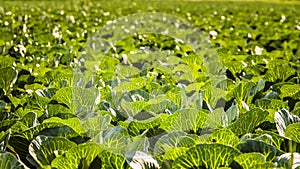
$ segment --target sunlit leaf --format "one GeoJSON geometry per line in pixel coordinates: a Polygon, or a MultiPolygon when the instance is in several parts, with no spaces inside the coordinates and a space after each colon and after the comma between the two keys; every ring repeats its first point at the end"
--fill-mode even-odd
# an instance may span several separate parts
{"type": "Polygon", "coordinates": [[[222,130],[217,130],[213,132],[210,136],[210,141],[226,145],[234,147],[236,146],[239,140],[236,136],[231,130],[225,129],[220,129],[222,130]]]}
{"type": "Polygon", "coordinates": [[[85,143],[72,148],[63,155],[65,156],[60,156],[55,158],[51,163],[51,167],[59,168],[63,169],[78,168],[80,164],[82,167],[83,168],[88,168],[89,166],[97,155],[102,152],[102,150],[99,145],[98,145],[94,143],[85,143]]]}
{"type": "Polygon", "coordinates": [[[298,123],[295,123],[288,125],[285,132],[285,136],[299,143],[300,143],[300,134],[299,136],[300,130],[300,122],[296,122],[298,123]]]}
{"type": "Polygon", "coordinates": [[[46,165],[51,165],[52,160],[57,157],[60,156],[76,145],[75,143],[68,140],[64,138],[60,138],[43,136],[38,136],[33,140],[29,146],[29,153],[40,166],[38,167],[42,167],[46,165]]]}
{"type": "Polygon", "coordinates": [[[235,158],[234,160],[238,162],[244,169],[251,169],[253,165],[260,164],[262,164],[266,162],[266,159],[264,155],[260,153],[255,153],[255,152],[253,153],[245,153],[240,155],[236,157],[235,158]]]}
{"type": "Polygon", "coordinates": [[[237,135],[241,135],[254,131],[255,127],[262,123],[268,115],[268,112],[260,109],[253,109],[248,112],[244,114],[236,121],[227,127],[227,128],[231,130],[237,135]]]}
{"type": "Polygon", "coordinates": [[[8,67],[4,68],[1,68],[0,71],[0,88],[2,88],[4,90],[5,94],[8,93],[10,88],[14,86],[13,85],[16,81],[17,80],[17,76],[18,72],[12,67],[8,67]]]}
{"type": "Polygon", "coordinates": [[[233,158],[237,156],[241,153],[239,151],[231,147],[220,144],[199,144],[194,147],[190,148],[183,156],[181,156],[174,161],[173,168],[188,168],[199,167],[203,166],[207,168],[216,168],[222,166],[228,167],[232,162],[235,159],[233,158]]]}

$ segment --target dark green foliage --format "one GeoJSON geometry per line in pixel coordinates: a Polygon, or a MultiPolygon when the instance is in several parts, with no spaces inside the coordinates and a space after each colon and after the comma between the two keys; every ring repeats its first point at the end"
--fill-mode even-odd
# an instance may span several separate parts
{"type": "MultiPolygon", "coordinates": [[[[300,128],[300,63],[300,2],[242,2],[150,1],[98,1],[43,1],[39,2],[23,1],[0,1],[0,169],[23,168],[83,168],[125,169],[130,168],[204,168],[214,169],[221,168],[273,168],[277,167],[294,168],[299,167],[300,128]],[[160,28],[167,26],[170,32],[175,31],[175,38],[160,32],[133,32],[119,41],[115,39],[130,31],[118,24],[115,33],[111,27],[115,19],[142,12],[158,12],[170,14],[163,21],[148,26],[145,30],[152,26],[160,28]],[[171,15],[185,21],[181,26],[183,32],[177,31],[176,24],[167,25],[171,15]],[[196,43],[183,42],[178,37],[187,37],[196,43]],[[190,26],[194,28],[199,32],[191,32],[190,26]]],[[[130,21],[130,26],[134,26],[134,22],[130,21]]]]}

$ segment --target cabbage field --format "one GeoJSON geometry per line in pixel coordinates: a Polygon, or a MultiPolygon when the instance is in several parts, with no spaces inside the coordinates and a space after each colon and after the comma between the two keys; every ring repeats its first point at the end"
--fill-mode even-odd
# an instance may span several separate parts
{"type": "Polygon", "coordinates": [[[119,1],[75,1],[0,1],[0,169],[39,168],[52,169],[172,169],[295,169],[300,167],[300,1],[294,1],[159,1],[119,1]]]}

